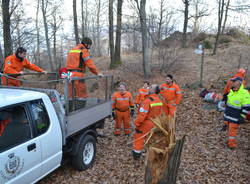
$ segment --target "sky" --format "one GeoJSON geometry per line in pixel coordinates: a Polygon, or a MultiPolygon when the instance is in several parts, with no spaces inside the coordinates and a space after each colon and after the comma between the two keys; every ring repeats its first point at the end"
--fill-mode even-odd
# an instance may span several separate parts
{"type": "MultiPolygon", "coordinates": [[[[202,31],[211,32],[216,32],[217,28],[217,11],[216,0],[206,0],[208,3],[210,10],[209,9],[210,16],[202,18],[200,25],[202,27],[202,31]]],[[[183,21],[184,19],[182,11],[184,7],[182,0],[166,0],[167,6],[168,8],[177,12],[172,19],[176,21],[176,29],[181,32],[183,28],[183,21]]],[[[227,25],[230,26],[241,26],[250,28],[250,14],[240,14],[230,11],[229,13],[227,25]]],[[[24,7],[24,11],[27,17],[31,17],[35,18],[36,8],[36,1],[32,0],[23,0],[24,7]]],[[[69,19],[72,15],[72,0],[63,0],[63,5],[61,9],[64,18],[69,19]]],[[[68,35],[73,36],[73,20],[68,20],[64,22],[62,32],[68,35]]],[[[131,16],[131,8],[129,5],[129,0],[124,0],[123,8],[123,13],[124,17],[123,20],[128,19],[127,17],[131,16]]],[[[150,10],[150,7],[155,9],[155,13],[160,13],[156,11],[159,10],[159,0],[147,0],[147,14],[150,10]]],[[[108,27],[108,13],[107,2],[105,7],[102,8],[107,11],[105,13],[101,18],[106,20],[103,27],[108,27]]],[[[193,19],[189,19],[189,32],[193,24],[193,19]]],[[[77,4],[80,9],[81,1],[77,0],[77,4]]],[[[190,4],[190,12],[192,15],[192,7],[190,4]]],[[[94,0],[87,0],[90,2],[94,2],[94,0]]],[[[77,15],[80,16],[80,10],[77,15]]],[[[42,17],[40,11],[40,19],[42,17]]],[[[116,22],[114,19],[114,23],[116,22]]],[[[230,1],[233,2],[235,1],[230,1]]]]}
{"type": "MultiPolygon", "coordinates": [[[[210,16],[202,18],[201,21],[201,27],[204,27],[204,31],[207,31],[209,29],[216,29],[217,25],[217,7],[216,0],[206,0],[208,3],[210,10],[208,11],[212,14],[210,16]]],[[[235,13],[231,11],[229,12],[228,21],[228,25],[233,26],[246,26],[250,27],[250,19],[249,14],[247,15],[235,13]]],[[[184,8],[182,0],[166,0],[167,6],[178,11],[178,13],[176,16],[177,24],[177,28],[180,32],[181,31],[183,26],[183,15],[180,11],[184,8]]],[[[27,15],[30,16],[35,16],[36,7],[36,2],[33,0],[25,0],[24,3],[24,7],[27,7],[29,11],[26,11],[27,15]]],[[[72,0],[64,0],[62,11],[64,12],[64,17],[68,18],[72,16],[72,0]]],[[[151,7],[152,8],[159,9],[159,3],[157,3],[161,0],[147,0],[147,12],[149,12],[149,8],[151,7]]],[[[131,15],[131,9],[129,6],[129,0],[124,0],[123,8],[123,14],[126,15],[131,15]]],[[[71,21],[66,23],[65,31],[67,32],[73,30],[73,22],[71,21]]],[[[189,25],[193,25],[193,20],[191,19],[190,18],[189,25]]],[[[81,1],[79,0],[77,2],[78,7],[80,7],[81,1]]],[[[105,17],[106,15],[106,20],[107,18],[108,12],[106,12],[105,17]]],[[[94,2],[94,0],[87,0],[90,2],[94,2]]],[[[192,7],[190,4],[190,11],[192,11],[192,7]]],[[[80,16],[80,12],[79,11],[78,16],[80,16]]],[[[108,11],[107,7],[106,6],[106,11],[108,11]]],[[[235,1],[231,1],[232,4],[235,1]]]]}

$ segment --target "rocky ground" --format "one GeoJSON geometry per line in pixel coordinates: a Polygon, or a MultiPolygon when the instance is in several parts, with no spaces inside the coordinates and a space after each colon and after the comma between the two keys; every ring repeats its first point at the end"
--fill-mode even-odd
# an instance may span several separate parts
{"type": "MultiPolygon", "coordinates": [[[[199,72],[199,57],[192,54],[184,59],[188,64],[184,62],[177,64],[178,71],[170,68],[168,72],[172,73],[176,76],[178,83],[182,86],[184,93],[182,103],[179,105],[177,115],[177,137],[180,138],[184,135],[187,135],[183,150],[177,183],[180,184],[193,184],[197,183],[202,184],[250,184],[250,123],[242,124],[238,136],[238,148],[232,151],[226,147],[226,142],[227,136],[226,132],[221,132],[220,129],[223,125],[222,114],[214,109],[208,109],[206,104],[198,97],[200,89],[191,85],[198,81],[199,72]]],[[[95,164],[91,169],[81,172],[76,171],[69,163],[61,167],[40,181],[39,184],[60,183],[112,184],[120,183],[121,184],[144,184],[144,155],[140,161],[133,161],[131,154],[132,145],[128,143],[132,141],[132,136],[128,137],[123,135],[118,137],[113,136],[113,121],[106,120],[105,130],[101,131],[107,136],[104,138],[99,138],[97,145],[97,154],[95,164]]],[[[218,80],[221,76],[228,75],[236,71],[234,68],[237,63],[237,58],[229,63],[222,54],[215,57],[211,56],[207,56],[205,64],[204,76],[205,86],[216,86],[218,80]]],[[[124,79],[130,85],[130,91],[134,91],[140,87],[142,80],[136,73],[135,67],[131,68],[126,63],[124,68],[112,71],[117,78],[124,79]]],[[[154,76],[150,81],[160,83],[165,79],[160,74],[154,76]]],[[[211,89],[219,91],[222,89],[211,89]]],[[[187,51],[192,53],[192,50],[187,51]]]]}

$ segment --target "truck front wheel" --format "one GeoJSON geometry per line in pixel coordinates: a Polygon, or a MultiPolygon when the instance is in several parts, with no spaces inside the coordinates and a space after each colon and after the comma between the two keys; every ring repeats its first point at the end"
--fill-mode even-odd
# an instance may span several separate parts
{"type": "Polygon", "coordinates": [[[79,143],[79,148],[77,153],[72,159],[73,166],[77,169],[81,171],[85,170],[91,167],[93,164],[95,160],[96,154],[96,139],[92,136],[90,135],[86,135],[82,140],[80,144],[79,143]]]}

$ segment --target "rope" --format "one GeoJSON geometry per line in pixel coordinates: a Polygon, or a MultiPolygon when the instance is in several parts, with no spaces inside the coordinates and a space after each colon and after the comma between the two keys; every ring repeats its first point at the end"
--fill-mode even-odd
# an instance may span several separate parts
{"type": "Polygon", "coordinates": [[[131,144],[141,139],[146,136],[151,132],[149,131],[148,133],[132,141],[127,143],[127,145],[131,144]]]}
{"type": "Polygon", "coordinates": [[[43,81],[39,80],[39,81],[32,80],[18,79],[20,78],[11,77],[8,75],[4,74],[0,72],[0,76],[3,76],[7,78],[16,80],[26,83],[49,83],[63,81],[66,79],[62,79],[50,80],[43,81]]]}

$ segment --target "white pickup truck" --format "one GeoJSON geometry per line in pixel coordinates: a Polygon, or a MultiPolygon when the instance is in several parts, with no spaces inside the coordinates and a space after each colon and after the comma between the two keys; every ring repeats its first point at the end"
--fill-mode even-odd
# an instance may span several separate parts
{"type": "Polygon", "coordinates": [[[14,88],[1,86],[0,89],[0,184],[5,183],[27,184],[36,182],[57,168],[61,165],[64,157],[71,158],[73,166],[80,170],[85,170],[93,164],[96,154],[97,128],[103,128],[105,118],[111,115],[111,102],[109,94],[107,94],[107,89],[101,89],[105,92],[104,99],[95,98],[75,99],[71,100],[66,97],[62,98],[57,90],[49,89],[42,89],[14,88]],[[72,108],[72,104],[77,104],[79,105],[72,108]]]}

